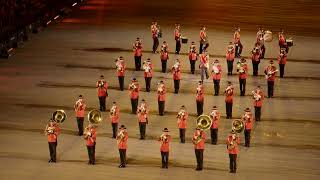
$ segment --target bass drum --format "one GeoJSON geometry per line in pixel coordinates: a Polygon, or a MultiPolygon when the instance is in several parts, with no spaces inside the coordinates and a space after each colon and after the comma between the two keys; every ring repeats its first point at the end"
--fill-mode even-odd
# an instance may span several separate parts
{"type": "Polygon", "coordinates": [[[266,30],[264,36],[263,37],[266,43],[267,42],[271,42],[273,39],[273,35],[271,31],[270,30],[266,30]]]}

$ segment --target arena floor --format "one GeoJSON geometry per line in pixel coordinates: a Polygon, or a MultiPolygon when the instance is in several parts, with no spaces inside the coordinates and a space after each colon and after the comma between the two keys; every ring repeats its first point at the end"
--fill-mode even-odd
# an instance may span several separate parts
{"type": "MultiPolygon", "coordinates": [[[[236,0],[215,2],[207,0],[197,1],[148,1],[140,0],[128,1],[88,0],[86,4],[67,17],[51,24],[38,34],[31,36],[28,42],[7,60],[1,59],[0,74],[0,137],[2,141],[0,151],[0,171],[1,179],[101,179],[205,179],[320,179],[320,138],[319,127],[320,78],[319,23],[319,16],[314,15],[313,8],[320,6],[309,1],[263,1],[251,11],[254,1],[242,1],[236,0]],[[252,147],[246,148],[241,144],[237,174],[229,174],[229,161],[225,141],[231,126],[231,120],[225,118],[224,95],[213,96],[213,84],[211,80],[205,80],[205,100],[204,109],[207,114],[213,105],[217,105],[222,113],[219,134],[218,145],[207,144],[204,156],[204,171],[195,171],[196,162],[191,138],[195,124],[196,117],[195,90],[200,77],[198,71],[196,75],[190,75],[188,58],[186,54],[189,45],[182,45],[181,55],[170,54],[169,67],[173,64],[173,59],[180,58],[182,62],[181,94],[173,94],[173,82],[171,73],[161,74],[159,54],[151,54],[152,41],[149,28],[153,16],[157,18],[163,30],[163,37],[160,41],[166,40],[169,44],[169,50],[174,51],[175,44],[173,34],[174,22],[182,23],[182,34],[197,43],[201,23],[207,25],[210,44],[209,51],[211,59],[215,58],[219,59],[226,73],[226,64],[223,57],[225,49],[233,34],[233,25],[238,24],[241,28],[241,40],[244,46],[243,55],[247,57],[254,44],[256,27],[260,24],[277,32],[284,21],[288,37],[292,36],[295,44],[290,50],[284,79],[277,78],[275,85],[275,97],[264,101],[262,112],[262,121],[255,124],[253,131],[252,147]],[[120,124],[126,124],[129,135],[128,152],[128,168],[118,169],[119,157],[115,140],[111,138],[111,128],[107,113],[103,113],[104,121],[99,125],[96,151],[97,165],[87,166],[87,153],[84,139],[76,135],[76,123],[73,106],[79,94],[83,95],[89,109],[99,107],[95,86],[96,81],[102,73],[110,86],[107,102],[107,110],[113,101],[117,101],[120,106],[121,114],[120,124]],[[118,56],[123,56],[129,69],[126,74],[125,83],[126,88],[132,77],[136,77],[144,88],[143,72],[133,72],[134,65],[132,45],[136,37],[142,38],[144,47],[143,60],[150,57],[155,66],[156,71],[152,80],[152,91],[148,94],[143,88],[139,99],[145,98],[150,107],[151,114],[147,131],[147,139],[143,141],[138,139],[138,129],[137,116],[130,114],[130,103],[128,91],[119,91],[117,77],[115,76],[114,61],[118,56]],[[43,132],[48,119],[56,109],[64,109],[69,117],[63,124],[57,150],[59,161],[55,164],[48,164],[49,153],[47,139],[43,132]],[[170,128],[172,137],[169,170],[161,169],[159,144],[156,140],[164,127],[170,128]],[[186,135],[187,144],[179,144],[176,113],[183,103],[191,114],[186,135]],[[168,89],[165,116],[157,116],[156,85],[160,80],[164,80],[168,89]],[[290,17],[283,14],[292,11],[297,13],[290,17]],[[260,11],[264,9],[268,11],[267,15],[260,11]],[[242,14],[235,13],[238,8],[242,14]],[[277,7],[283,10],[279,14],[277,7]]],[[[224,74],[221,81],[221,89],[225,88],[228,80],[235,84],[234,118],[240,117],[246,107],[252,107],[251,91],[259,84],[266,91],[266,81],[263,76],[255,77],[250,75],[247,80],[247,91],[244,97],[239,97],[238,75],[228,76],[224,74]]],[[[258,66],[260,75],[270,59],[274,59],[278,51],[277,39],[266,45],[266,59],[258,66]]],[[[248,62],[250,74],[252,74],[252,64],[248,62]]]]}

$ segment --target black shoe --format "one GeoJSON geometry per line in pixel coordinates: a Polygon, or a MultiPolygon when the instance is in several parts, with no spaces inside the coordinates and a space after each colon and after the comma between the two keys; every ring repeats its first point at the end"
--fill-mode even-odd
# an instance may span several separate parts
{"type": "Polygon", "coordinates": [[[165,168],[168,169],[168,166],[166,164],[165,168]]]}
{"type": "Polygon", "coordinates": [[[53,162],[51,158],[48,162],[49,163],[53,162]]]}
{"type": "Polygon", "coordinates": [[[196,168],[195,170],[197,171],[201,171],[203,169],[201,168],[196,168]]]}
{"type": "Polygon", "coordinates": [[[162,165],[161,168],[165,168],[165,165],[162,165]]]}

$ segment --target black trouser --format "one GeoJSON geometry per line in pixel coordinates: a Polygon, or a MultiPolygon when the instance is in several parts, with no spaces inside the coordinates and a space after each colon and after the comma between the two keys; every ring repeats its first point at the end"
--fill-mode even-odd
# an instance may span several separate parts
{"type": "Polygon", "coordinates": [[[203,155],[204,149],[195,149],[195,153],[197,162],[197,169],[198,169],[202,170],[203,168],[203,155]]]}
{"type": "Polygon", "coordinates": [[[218,129],[211,129],[211,144],[217,144],[218,133],[218,129]]]}
{"type": "Polygon", "coordinates": [[[204,43],[200,41],[199,54],[202,54],[203,48],[204,43]]]}
{"type": "Polygon", "coordinates": [[[180,82],[180,80],[174,80],[174,86],[175,92],[173,93],[178,94],[180,82]]]}
{"type": "Polygon", "coordinates": [[[146,129],[146,122],[139,122],[139,127],[140,135],[140,139],[145,139],[146,129]]]}
{"type": "Polygon", "coordinates": [[[166,73],[167,61],[168,60],[161,60],[162,68],[162,73],[166,73]]]}
{"type": "Polygon", "coordinates": [[[246,87],[245,89],[246,85],[246,79],[239,79],[240,89],[240,96],[244,96],[245,94],[245,93],[246,87]]]}
{"type": "Polygon", "coordinates": [[[269,81],[267,82],[268,86],[268,95],[269,99],[271,97],[273,97],[274,85],[274,81],[269,81]]]}
{"type": "Polygon", "coordinates": [[[230,172],[236,172],[237,166],[237,154],[229,154],[230,164],[230,172]]]}
{"type": "Polygon", "coordinates": [[[180,39],[178,40],[176,40],[176,54],[179,54],[181,47],[181,43],[180,39]]]}
{"type": "Polygon", "coordinates": [[[231,75],[233,70],[233,64],[234,60],[231,61],[227,60],[227,63],[228,75],[231,75]]]}
{"type": "Polygon", "coordinates": [[[139,71],[141,68],[141,56],[134,56],[135,62],[135,67],[136,71],[139,71]]]}
{"type": "Polygon", "coordinates": [[[227,119],[232,119],[232,107],[233,103],[227,103],[226,101],[226,113],[227,119]]]}
{"type": "Polygon", "coordinates": [[[95,144],[92,146],[87,146],[88,155],[89,159],[89,163],[92,164],[96,163],[95,162],[95,144]]]}
{"type": "Polygon", "coordinates": [[[159,101],[158,99],[158,105],[159,115],[162,115],[160,116],[164,115],[165,103],[165,101],[159,101]]]}
{"type": "Polygon", "coordinates": [[[236,57],[240,57],[242,52],[243,47],[240,41],[239,40],[238,44],[235,45],[235,55],[236,57]]]}
{"type": "Polygon", "coordinates": [[[126,149],[119,149],[120,161],[120,165],[125,166],[126,164],[126,149]]]}
{"type": "Polygon", "coordinates": [[[157,37],[153,37],[153,53],[155,53],[156,52],[159,45],[159,41],[157,37]]]}
{"type": "Polygon", "coordinates": [[[119,84],[120,90],[123,91],[124,89],[124,76],[118,76],[119,84]]]}
{"type": "Polygon", "coordinates": [[[190,60],[190,64],[191,72],[193,75],[195,71],[195,65],[196,61],[194,60],[190,60]]]}
{"type": "Polygon", "coordinates": [[[245,129],[244,131],[245,141],[245,145],[246,147],[250,147],[250,137],[251,129],[245,129]]]}
{"type": "Polygon", "coordinates": [[[131,99],[132,113],[135,114],[137,113],[138,100],[139,98],[135,99],[131,99]]]}
{"type": "Polygon", "coordinates": [[[254,109],[255,107],[255,119],[256,121],[260,121],[261,119],[261,107],[256,107],[255,105],[254,109]]]}
{"type": "Polygon", "coordinates": [[[182,128],[179,128],[180,141],[181,143],[185,143],[185,135],[186,129],[182,128]]]}
{"type": "Polygon", "coordinates": [[[77,118],[78,131],[78,135],[81,136],[83,135],[83,125],[84,117],[77,117],[76,120],[77,118]]]}
{"type": "Polygon", "coordinates": [[[146,91],[146,92],[150,92],[150,88],[151,82],[152,77],[145,77],[146,91]]]}
{"type": "Polygon", "coordinates": [[[256,61],[252,60],[253,72],[253,76],[257,76],[258,74],[258,68],[260,61],[256,61]]]}
{"type": "Polygon", "coordinates": [[[49,147],[50,159],[51,161],[56,162],[56,152],[57,142],[48,142],[49,147]]]}
{"type": "Polygon", "coordinates": [[[117,135],[118,123],[111,123],[112,129],[112,133],[113,133],[112,137],[115,138],[116,138],[117,135]]]}
{"type": "Polygon", "coordinates": [[[219,95],[220,85],[220,80],[213,80],[214,86],[214,95],[217,96],[219,95]]]}
{"type": "Polygon", "coordinates": [[[283,78],[284,76],[284,72],[285,64],[279,64],[280,74],[280,78],[283,78]]]}
{"type": "Polygon", "coordinates": [[[169,152],[162,152],[161,150],[162,164],[162,168],[168,168],[168,162],[169,156],[169,152]]]}
{"type": "Polygon", "coordinates": [[[266,50],[264,45],[262,45],[261,48],[261,52],[260,59],[264,59],[265,51],[266,50]]]}
{"type": "Polygon", "coordinates": [[[202,113],[203,115],[203,106],[204,102],[202,101],[196,101],[197,109],[197,114],[199,117],[202,113]]]}
{"type": "Polygon", "coordinates": [[[101,96],[99,97],[100,111],[106,111],[106,96],[101,96]]]}

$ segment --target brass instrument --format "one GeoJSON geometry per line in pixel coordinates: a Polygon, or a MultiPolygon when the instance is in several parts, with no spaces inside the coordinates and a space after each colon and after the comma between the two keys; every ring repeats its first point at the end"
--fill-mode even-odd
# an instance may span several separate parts
{"type": "Polygon", "coordinates": [[[84,103],[82,99],[80,99],[76,102],[75,107],[75,108],[78,112],[79,111],[83,110],[84,103]]]}
{"type": "Polygon", "coordinates": [[[90,124],[97,125],[102,121],[102,116],[100,111],[96,109],[91,110],[88,114],[88,120],[90,124]]]}
{"type": "Polygon", "coordinates": [[[263,38],[265,42],[271,42],[273,39],[273,35],[271,31],[270,30],[266,30],[264,33],[263,38]]]}
{"type": "Polygon", "coordinates": [[[45,135],[54,134],[55,127],[52,127],[47,124],[45,130],[45,135]]]}
{"type": "Polygon", "coordinates": [[[212,72],[216,74],[220,74],[218,73],[220,72],[217,66],[215,65],[213,65],[212,68],[212,72]]]}
{"type": "Polygon", "coordinates": [[[193,144],[197,145],[197,144],[201,142],[202,138],[202,133],[199,134],[201,135],[195,136],[194,137],[192,140],[193,144]]]}
{"type": "Polygon", "coordinates": [[[84,139],[87,139],[92,136],[91,131],[90,133],[89,127],[86,127],[84,130],[84,139]]]}
{"type": "Polygon", "coordinates": [[[195,45],[191,45],[189,51],[191,53],[195,53],[196,52],[196,48],[195,45]]]}
{"type": "Polygon", "coordinates": [[[231,142],[227,145],[228,150],[232,150],[236,145],[237,142],[236,141],[238,137],[234,137],[236,138],[233,138],[231,142]]]}
{"type": "Polygon", "coordinates": [[[138,108],[138,113],[146,114],[146,109],[145,105],[140,105],[139,110],[138,108]]]}
{"type": "Polygon", "coordinates": [[[118,60],[115,61],[116,68],[117,70],[123,72],[123,67],[122,63],[118,60]]]}
{"type": "Polygon", "coordinates": [[[177,118],[182,119],[185,115],[186,114],[185,110],[180,110],[177,116],[177,118]]]}
{"type": "Polygon", "coordinates": [[[52,114],[52,118],[54,122],[59,123],[63,123],[65,121],[66,117],[67,117],[65,112],[63,111],[65,110],[57,110],[52,114]]]}
{"type": "Polygon", "coordinates": [[[121,140],[122,141],[125,137],[125,135],[124,130],[120,130],[120,131],[117,135],[116,139],[119,144],[121,140]]]}
{"type": "Polygon", "coordinates": [[[152,72],[151,71],[150,63],[146,61],[143,62],[143,67],[142,67],[144,70],[144,72],[148,73],[152,72]]]}
{"type": "Polygon", "coordinates": [[[232,93],[233,89],[233,87],[232,86],[228,86],[225,91],[226,94],[229,95],[232,93]]]}
{"type": "Polygon", "coordinates": [[[232,130],[236,132],[236,133],[240,133],[244,130],[245,126],[244,122],[242,120],[238,119],[234,120],[233,119],[232,126],[232,130]]]}
{"type": "Polygon", "coordinates": [[[261,95],[257,93],[254,91],[252,91],[253,97],[256,101],[260,100],[261,99],[261,95]]]}
{"type": "Polygon", "coordinates": [[[103,88],[104,86],[104,81],[100,80],[98,83],[98,87],[100,88],[103,88]]]}
{"type": "Polygon", "coordinates": [[[275,71],[269,70],[265,76],[266,79],[270,78],[275,72],[278,72],[278,70],[273,70],[275,71]]]}
{"type": "Polygon", "coordinates": [[[238,60],[236,64],[237,68],[237,72],[239,72],[241,68],[242,64],[240,60],[238,60]]]}
{"type": "Polygon", "coordinates": [[[217,110],[213,110],[210,114],[210,118],[213,119],[218,116],[217,112],[219,112],[217,110]]]}
{"type": "Polygon", "coordinates": [[[113,105],[110,110],[110,114],[111,116],[115,116],[116,114],[116,107],[118,106],[114,105],[113,105]]]}
{"type": "Polygon", "coordinates": [[[159,137],[159,141],[166,142],[168,138],[168,136],[164,134],[163,134],[159,137]]]}
{"type": "Polygon", "coordinates": [[[178,73],[180,64],[177,60],[177,63],[176,61],[172,68],[176,73],[177,71],[178,73]]]}
{"type": "Polygon", "coordinates": [[[207,115],[203,115],[205,114],[201,115],[196,119],[196,124],[197,128],[200,128],[202,130],[206,130],[210,129],[210,128],[212,124],[212,119],[207,115]]]}
{"type": "Polygon", "coordinates": [[[159,94],[163,94],[165,86],[164,88],[164,84],[159,83],[158,85],[158,89],[157,90],[159,94]]]}
{"type": "Polygon", "coordinates": [[[138,89],[136,83],[131,83],[129,86],[130,90],[135,90],[136,91],[138,89]]]}

